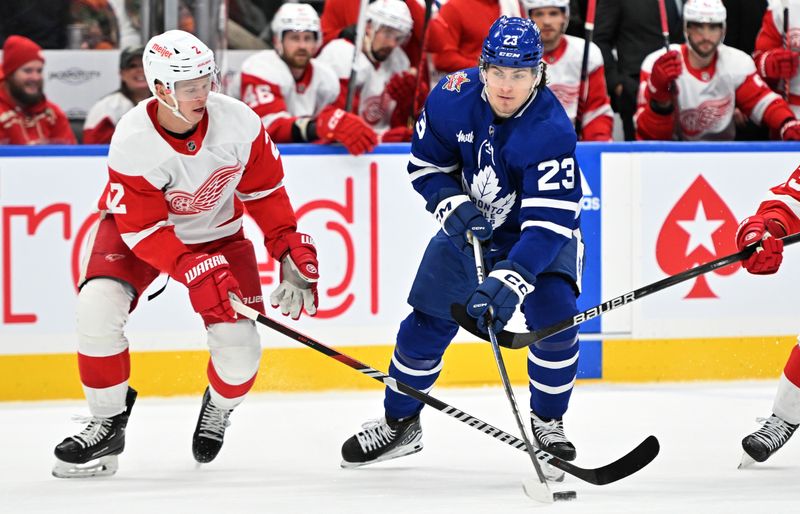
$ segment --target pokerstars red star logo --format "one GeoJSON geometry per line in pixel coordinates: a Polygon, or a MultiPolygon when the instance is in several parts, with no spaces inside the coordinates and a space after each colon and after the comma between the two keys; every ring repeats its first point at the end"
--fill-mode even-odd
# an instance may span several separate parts
{"type": "Polygon", "coordinates": [[[454,73],[453,73],[446,76],[446,82],[442,85],[443,89],[453,92],[460,92],[461,87],[463,83],[471,82],[464,71],[459,71],[454,73]]]}
{"type": "MultiPolygon", "coordinates": [[[[665,273],[673,275],[736,251],[734,238],[737,227],[737,221],[729,207],[702,175],[699,175],[672,208],[660,230],[656,244],[656,257],[658,265],[665,273]]],[[[717,298],[716,294],[711,290],[705,274],[696,278],[692,288],[685,298],[717,298]]],[[[713,270],[719,275],[729,275],[739,270],[739,263],[713,270]]]]}

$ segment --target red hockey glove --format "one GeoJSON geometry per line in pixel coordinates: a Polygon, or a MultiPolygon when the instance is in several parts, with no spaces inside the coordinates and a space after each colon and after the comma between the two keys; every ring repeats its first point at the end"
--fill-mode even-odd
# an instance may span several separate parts
{"type": "Polygon", "coordinates": [[[741,250],[750,245],[760,243],[760,248],[746,260],[742,264],[747,271],[753,274],[773,274],[778,270],[782,261],[783,241],[776,239],[787,235],[784,227],[774,220],[765,218],[757,214],[744,219],[737,228],[736,241],[737,247],[741,250]]]}
{"type": "Polygon", "coordinates": [[[784,141],[795,141],[800,140],[800,121],[793,119],[784,123],[781,128],[780,133],[781,139],[784,141]]]}
{"type": "Polygon", "coordinates": [[[208,254],[190,254],[182,258],[176,266],[174,278],[187,286],[191,303],[195,311],[205,318],[206,316],[216,318],[223,322],[235,322],[237,318],[228,296],[228,291],[233,292],[237,297],[242,298],[238,282],[231,272],[228,262],[222,254],[208,254]]]}
{"type": "Polygon", "coordinates": [[[673,83],[680,75],[682,71],[682,64],[680,53],[676,50],[672,50],[660,56],[654,63],[651,74],[649,78],[648,88],[652,99],[658,103],[665,103],[671,100],[673,94],[677,91],[677,86],[673,83]]]}
{"type": "Polygon", "coordinates": [[[303,307],[309,316],[313,316],[317,313],[318,299],[317,284],[319,277],[316,249],[312,238],[308,235],[294,232],[283,236],[272,247],[273,255],[280,260],[281,264],[280,274],[281,278],[280,284],[270,296],[270,302],[273,308],[280,307],[282,315],[290,315],[293,320],[299,319],[303,307]]]}
{"type": "Polygon", "coordinates": [[[403,126],[397,126],[399,127],[394,127],[384,132],[381,137],[381,143],[411,142],[413,135],[413,129],[403,126]]]}
{"type": "Polygon", "coordinates": [[[333,141],[341,142],[352,155],[358,155],[371,151],[377,144],[378,140],[375,132],[363,119],[358,116],[335,107],[330,106],[322,110],[316,119],[316,128],[317,134],[324,142],[333,141]]]}
{"type": "MultiPolygon", "coordinates": [[[[406,125],[410,116],[416,117],[418,113],[411,113],[412,110],[417,79],[416,74],[408,71],[403,71],[392,76],[386,86],[385,91],[396,103],[392,116],[391,124],[394,126],[406,125]]],[[[423,106],[429,92],[429,86],[423,82],[420,82],[420,87],[417,93],[416,108],[419,110],[423,106]]]]}
{"type": "Polygon", "coordinates": [[[787,79],[793,76],[797,72],[798,66],[798,54],[788,49],[776,48],[763,53],[758,57],[757,62],[759,72],[762,77],[773,79],[787,79]]]}

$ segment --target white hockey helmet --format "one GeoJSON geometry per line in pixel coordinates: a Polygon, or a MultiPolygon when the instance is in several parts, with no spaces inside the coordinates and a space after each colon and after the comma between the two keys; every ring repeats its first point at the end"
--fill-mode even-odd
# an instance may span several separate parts
{"type": "Polygon", "coordinates": [[[405,3],[400,0],[377,0],[368,5],[366,19],[372,23],[373,30],[377,31],[382,26],[390,27],[399,31],[408,36],[413,28],[413,22],[410,11],[405,3]]]}
{"type": "Polygon", "coordinates": [[[316,11],[310,4],[296,3],[284,3],[275,14],[271,24],[271,29],[273,36],[273,43],[279,54],[282,54],[282,38],[284,33],[288,31],[301,32],[309,31],[314,33],[318,46],[322,40],[320,20],[316,11]]]}
{"type": "Polygon", "coordinates": [[[217,79],[217,72],[213,52],[200,40],[192,34],[179,30],[170,30],[151,38],[145,46],[143,57],[143,66],[145,75],[149,88],[162,104],[169,108],[176,117],[188,122],[184,116],[179,112],[177,99],[175,92],[177,82],[209,76],[212,87],[217,79]],[[168,95],[172,98],[174,105],[164,102],[156,93],[156,80],[165,86],[168,95]]]}
{"type": "Polygon", "coordinates": [[[547,7],[554,7],[562,9],[568,20],[570,15],[570,0],[521,0],[526,13],[530,13],[530,10],[547,7]]]}
{"type": "Polygon", "coordinates": [[[684,6],[683,11],[683,17],[684,25],[689,22],[717,24],[721,24],[725,25],[726,21],[726,9],[721,0],[688,0],[684,6]]]}

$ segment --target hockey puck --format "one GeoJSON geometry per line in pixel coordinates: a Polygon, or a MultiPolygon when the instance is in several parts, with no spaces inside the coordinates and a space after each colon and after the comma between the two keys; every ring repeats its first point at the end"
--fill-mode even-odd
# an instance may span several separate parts
{"type": "Polygon", "coordinates": [[[576,491],[562,491],[558,492],[553,492],[553,501],[569,501],[577,499],[577,495],[576,491]]]}

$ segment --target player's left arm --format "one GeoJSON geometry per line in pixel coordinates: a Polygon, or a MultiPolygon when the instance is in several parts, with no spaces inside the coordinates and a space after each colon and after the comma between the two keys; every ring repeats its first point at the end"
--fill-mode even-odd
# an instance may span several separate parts
{"type": "Polygon", "coordinates": [[[796,124],[795,117],[785,100],[772,91],[764,81],[755,71],[754,65],[750,62],[751,68],[735,90],[736,105],[743,113],[751,118],[754,123],[764,125],[776,132],[780,132],[782,137],[785,136],[785,127],[789,124],[796,124]]]}
{"type": "Polygon", "coordinates": [[[564,245],[573,237],[575,229],[579,227],[580,202],[582,195],[581,174],[575,154],[575,136],[556,129],[549,131],[550,136],[543,141],[536,156],[528,162],[524,162],[521,202],[519,215],[520,237],[509,253],[509,260],[519,264],[534,276],[542,272],[556,257],[564,245]]]}
{"type": "Polygon", "coordinates": [[[245,207],[264,234],[266,246],[270,254],[278,260],[281,256],[275,254],[275,243],[287,234],[296,232],[297,224],[295,215],[283,183],[284,175],[282,161],[278,149],[261,126],[255,139],[251,142],[249,157],[236,192],[237,198],[243,202],[245,207]]]}

